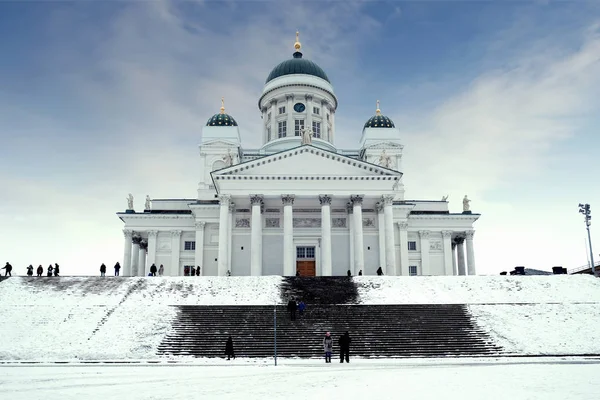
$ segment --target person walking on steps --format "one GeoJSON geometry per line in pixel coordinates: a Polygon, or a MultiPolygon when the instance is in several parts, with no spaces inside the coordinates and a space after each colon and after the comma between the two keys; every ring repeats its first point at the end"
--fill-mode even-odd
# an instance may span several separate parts
{"type": "Polygon", "coordinates": [[[299,317],[302,318],[305,308],[306,310],[306,305],[303,300],[300,300],[300,302],[298,304],[299,317]]]}
{"type": "Polygon", "coordinates": [[[157,270],[157,268],[155,264],[153,263],[150,268],[150,272],[151,276],[156,276],[157,270]]]}
{"type": "Polygon", "coordinates": [[[325,354],[325,362],[327,363],[331,363],[332,350],[333,346],[333,340],[330,334],[330,332],[326,332],[325,337],[323,341],[324,350],[325,354]]]}
{"type": "Polygon", "coordinates": [[[345,334],[340,337],[338,343],[340,347],[340,363],[343,363],[345,358],[345,362],[349,363],[349,352],[351,340],[350,336],[348,331],[346,331],[345,334]]]}
{"type": "Polygon", "coordinates": [[[100,272],[102,277],[104,277],[106,273],[106,266],[103,262],[100,267],[100,272]]]}
{"type": "Polygon", "coordinates": [[[42,265],[39,265],[36,271],[38,277],[41,277],[42,276],[44,271],[42,265]]]}
{"type": "Polygon", "coordinates": [[[226,357],[227,355],[227,360],[231,360],[230,359],[232,356],[235,360],[235,357],[233,343],[232,338],[233,337],[229,336],[226,343],[225,352],[226,357]]]}
{"type": "Polygon", "coordinates": [[[33,277],[33,271],[34,267],[31,265],[30,264],[27,268],[27,275],[31,277],[32,275],[33,277]]]}
{"type": "Polygon", "coordinates": [[[55,264],[54,271],[54,276],[57,277],[59,276],[59,266],[56,262],[55,264]]]}
{"type": "Polygon", "coordinates": [[[291,321],[295,321],[296,319],[296,314],[297,304],[294,298],[290,298],[289,303],[288,301],[287,309],[290,313],[290,319],[291,321]]]}
{"type": "Polygon", "coordinates": [[[12,265],[8,262],[7,261],[5,267],[1,268],[5,270],[5,276],[12,276],[11,272],[12,270],[12,265]]]}
{"type": "Polygon", "coordinates": [[[119,276],[121,267],[119,263],[120,262],[117,262],[114,267],[114,272],[115,270],[114,274],[115,276],[119,276]]]}

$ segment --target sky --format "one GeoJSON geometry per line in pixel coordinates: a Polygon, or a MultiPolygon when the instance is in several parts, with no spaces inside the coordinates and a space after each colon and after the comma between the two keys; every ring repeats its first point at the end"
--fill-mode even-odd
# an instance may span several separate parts
{"type": "MultiPolygon", "coordinates": [[[[260,147],[262,121],[257,105],[266,77],[276,64],[291,57],[296,30],[300,31],[303,56],[318,63],[328,74],[340,102],[336,115],[336,146],[356,149],[364,122],[374,114],[376,100],[400,130],[404,146],[404,180],[407,199],[438,199],[448,194],[452,213],[462,211],[462,196],[469,195],[472,210],[483,215],[475,224],[475,251],[478,274],[496,274],[518,265],[547,270],[558,264],[570,269],[587,264],[586,229],[577,204],[590,203],[593,216],[600,201],[598,150],[600,146],[600,2],[508,1],[326,1],[156,1],[55,1],[0,2],[0,141],[0,262],[10,261],[19,275],[30,265],[60,263],[63,275],[97,274],[100,263],[111,265],[123,258],[123,224],[115,213],[126,209],[126,197],[131,191],[140,210],[145,198],[195,198],[198,178],[198,146],[203,124],[219,110],[221,97],[225,97],[227,111],[239,122],[244,148],[260,147]]],[[[592,222],[591,231],[595,260],[600,261],[600,232],[592,222]]]]}

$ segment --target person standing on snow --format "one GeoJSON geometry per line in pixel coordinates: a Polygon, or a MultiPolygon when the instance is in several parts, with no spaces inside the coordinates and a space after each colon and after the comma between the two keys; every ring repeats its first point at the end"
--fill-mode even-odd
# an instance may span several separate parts
{"type": "Polygon", "coordinates": [[[164,266],[161,264],[158,271],[159,276],[163,276],[164,272],[164,266]]]}
{"type": "Polygon", "coordinates": [[[102,277],[104,277],[106,272],[106,266],[103,262],[100,267],[100,272],[102,277]]]}
{"type": "Polygon", "coordinates": [[[333,340],[330,334],[330,332],[326,332],[325,339],[324,337],[323,343],[325,355],[325,362],[327,363],[331,363],[331,359],[333,344],[333,340]]]}
{"type": "Polygon", "coordinates": [[[117,276],[119,276],[121,267],[119,263],[120,262],[117,262],[114,267],[114,271],[115,271],[114,275],[117,276]]]}
{"type": "Polygon", "coordinates": [[[155,264],[153,263],[150,268],[150,272],[151,276],[156,276],[157,270],[157,268],[155,264]]]}
{"type": "Polygon", "coordinates": [[[54,276],[57,277],[59,276],[59,266],[56,262],[55,264],[54,271],[54,276]]]}
{"type": "Polygon", "coordinates": [[[36,271],[37,272],[37,276],[40,277],[42,276],[44,271],[42,266],[40,265],[39,265],[36,271]]]}
{"type": "Polygon", "coordinates": [[[50,264],[47,270],[47,277],[52,277],[53,273],[53,266],[50,264]]]}
{"type": "Polygon", "coordinates": [[[225,355],[227,355],[227,361],[228,359],[229,361],[232,356],[235,360],[235,357],[233,343],[232,338],[233,337],[229,336],[226,343],[225,351],[225,355]]]}
{"type": "Polygon", "coordinates": [[[27,268],[27,275],[31,277],[32,275],[33,277],[33,268],[35,268],[31,265],[30,264],[27,268]]]}
{"type": "Polygon", "coordinates": [[[1,268],[5,270],[5,276],[12,276],[11,272],[12,270],[12,265],[8,262],[7,261],[5,267],[1,268]]]}
{"type": "Polygon", "coordinates": [[[340,337],[338,343],[340,347],[340,363],[344,363],[344,358],[348,364],[349,362],[349,351],[351,340],[349,336],[349,332],[347,331],[346,330],[345,334],[340,337]]]}

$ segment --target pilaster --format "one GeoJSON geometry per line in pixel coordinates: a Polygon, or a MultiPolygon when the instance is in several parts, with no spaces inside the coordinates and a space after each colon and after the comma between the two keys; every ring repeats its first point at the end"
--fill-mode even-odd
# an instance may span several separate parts
{"type": "Polygon", "coordinates": [[[426,230],[419,231],[420,243],[421,263],[422,275],[426,276],[431,275],[430,262],[430,249],[429,238],[430,232],[426,230]]]}
{"type": "Polygon", "coordinates": [[[200,271],[201,275],[204,275],[204,267],[203,263],[204,253],[204,232],[206,223],[203,221],[196,221],[195,224],[195,265],[201,267],[200,271]]]}

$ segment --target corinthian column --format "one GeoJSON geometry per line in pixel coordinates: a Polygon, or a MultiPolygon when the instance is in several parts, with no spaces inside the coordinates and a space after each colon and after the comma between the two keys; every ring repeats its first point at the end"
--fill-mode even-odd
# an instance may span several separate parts
{"type": "Polygon", "coordinates": [[[229,204],[231,196],[228,194],[219,194],[220,208],[219,231],[218,265],[218,276],[225,276],[228,269],[228,243],[229,241],[227,236],[228,234],[229,204]]]}
{"type": "Polygon", "coordinates": [[[252,215],[251,213],[251,270],[250,272],[251,276],[262,276],[262,226],[261,209],[263,202],[263,195],[250,195],[252,215]]]}
{"type": "Polygon", "coordinates": [[[393,212],[392,208],[393,200],[394,196],[384,196],[382,200],[384,204],[385,233],[386,248],[386,274],[391,275],[395,275],[395,264],[396,266],[395,247],[394,231],[393,220],[393,212]]]}
{"type": "Polygon", "coordinates": [[[204,276],[203,254],[204,256],[204,235],[205,221],[196,221],[195,224],[195,265],[201,267],[200,273],[204,276]]]}
{"type": "Polygon", "coordinates": [[[179,276],[180,274],[179,266],[180,262],[180,258],[181,238],[182,230],[174,230],[170,232],[172,237],[171,250],[172,248],[171,257],[171,261],[170,272],[169,276],[179,276]]]}
{"type": "Polygon", "coordinates": [[[123,232],[125,240],[124,245],[124,253],[122,269],[122,276],[129,276],[131,272],[131,268],[132,246],[132,239],[133,231],[128,229],[124,229],[123,232]]]}
{"type": "Polygon", "coordinates": [[[282,195],[283,209],[283,229],[284,233],[283,242],[283,276],[294,276],[295,274],[294,258],[293,231],[293,212],[292,207],[295,196],[293,195],[282,195]]]}
{"type": "Polygon", "coordinates": [[[384,266],[386,263],[386,241],[385,230],[386,228],[384,214],[384,202],[377,202],[376,206],[378,213],[378,232],[379,254],[379,266],[384,266]]]}
{"type": "Polygon", "coordinates": [[[319,198],[321,206],[321,218],[322,222],[321,243],[321,276],[333,276],[332,265],[331,231],[331,197],[327,195],[321,195],[319,198]]]}
{"type": "Polygon", "coordinates": [[[442,231],[443,242],[444,260],[444,270],[446,276],[454,276],[453,258],[453,252],[451,236],[452,236],[452,231],[442,231]]]}
{"type": "Polygon", "coordinates": [[[156,230],[150,230],[152,231],[148,231],[148,243],[147,264],[150,266],[156,263],[156,259],[157,239],[158,231],[156,230]]]}
{"type": "Polygon", "coordinates": [[[456,245],[457,249],[457,259],[458,275],[462,276],[466,275],[465,267],[464,242],[464,237],[457,237],[455,240],[456,245]]]}
{"type": "Polygon", "coordinates": [[[355,252],[354,259],[355,263],[354,268],[353,275],[362,270],[364,274],[364,242],[363,233],[362,210],[363,195],[353,195],[351,198],[351,202],[353,206],[354,224],[354,248],[355,252]]]}
{"type": "Polygon", "coordinates": [[[139,246],[139,259],[138,276],[145,276],[147,275],[146,268],[146,252],[148,245],[147,241],[141,240],[139,246]]]}
{"type": "Polygon", "coordinates": [[[430,250],[429,237],[430,232],[423,230],[419,231],[420,241],[422,275],[431,275],[430,264],[430,258],[429,254],[430,250]]]}
{"type": "Polygon", "coordinates": [[[473,244],[474,231],[466,231],[466,241],[467,259],[467,263],[468,275],[476,275],[475,262],[473,244]]]}
{"type": "Polygon", "coordinates": [[[132,241],[133,242],[131,258],[131,270],[129,275],[127,276],[138,276],[139,253],[141,237],[139,236],[133,236],[132,241]]]}
{"type": "Polygon", "coordinates": [[[399,232],[400,252],[400,275],[409,276],[409,267],[408,244],[408,221],[398,223],[399,232]]]}

